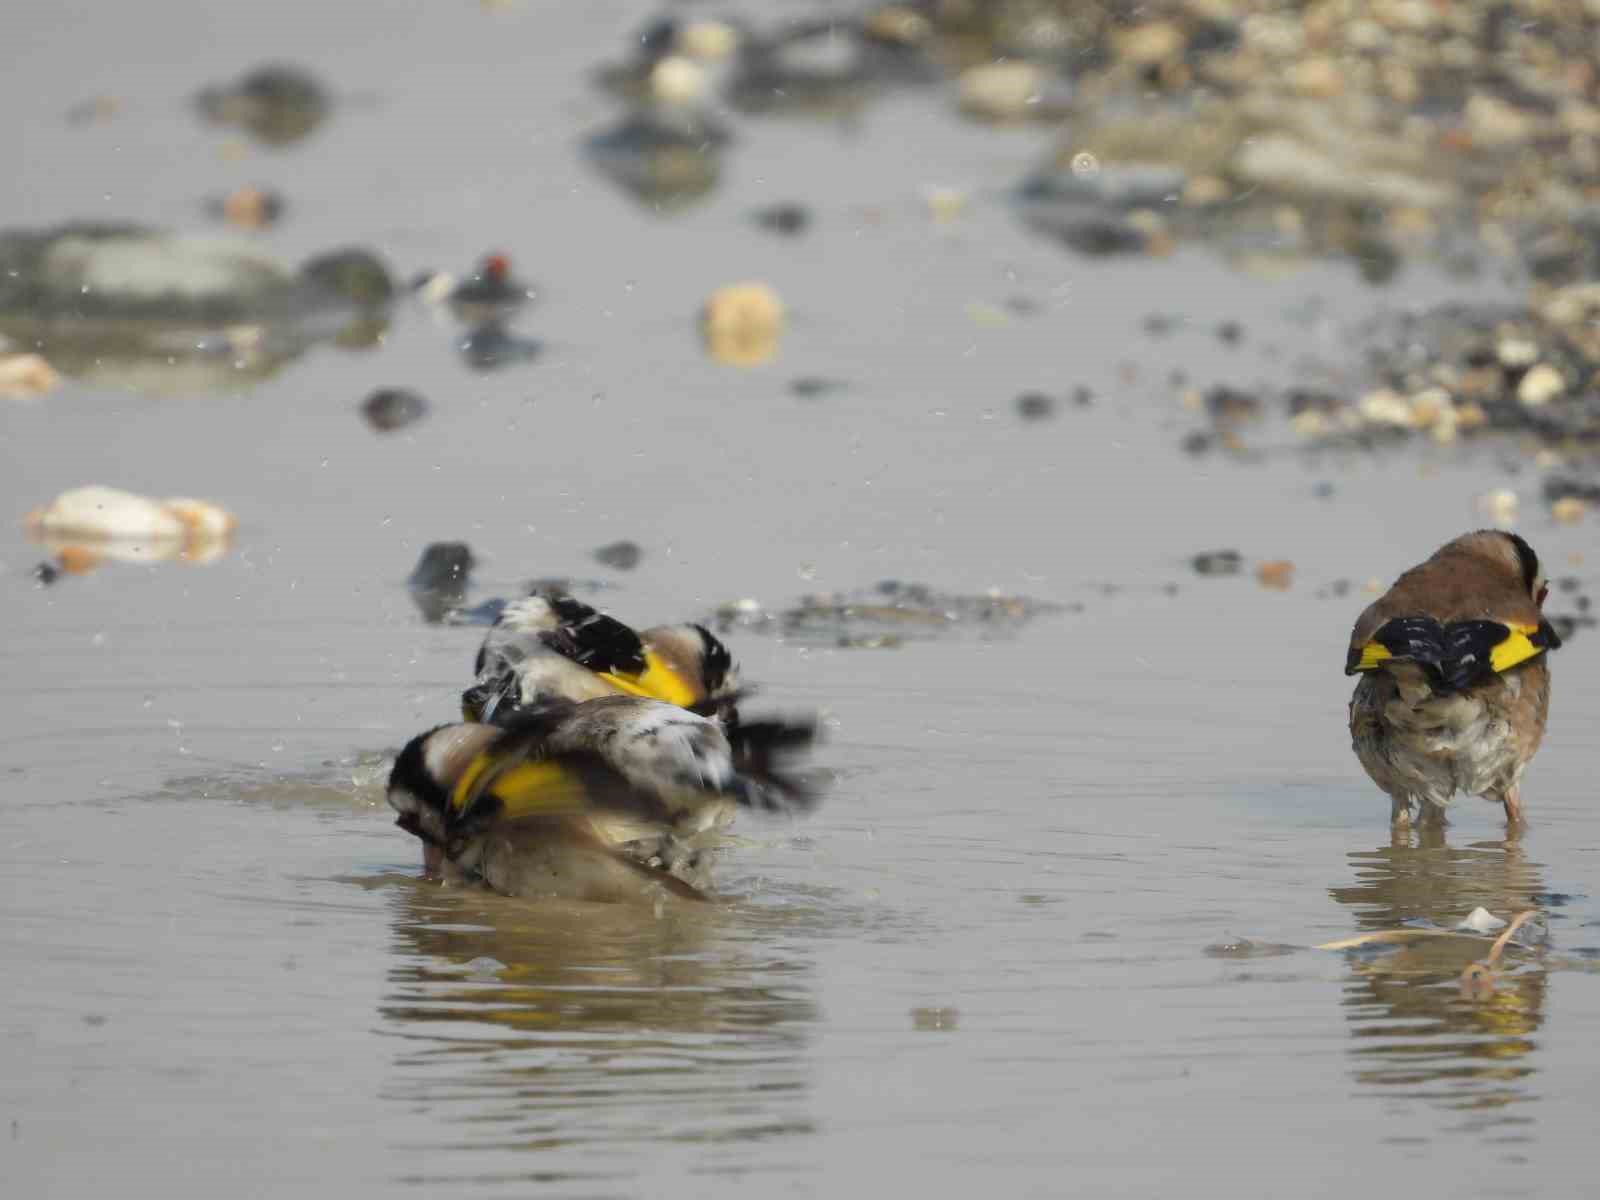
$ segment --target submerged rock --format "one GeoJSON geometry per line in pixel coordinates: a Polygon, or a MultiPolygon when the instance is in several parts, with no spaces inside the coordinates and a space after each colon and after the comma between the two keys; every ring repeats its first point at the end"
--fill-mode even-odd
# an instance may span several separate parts
{"type": "Polygon", "coordinates": [[[1229,549],[1196,554],[1191,560],[1191,565],[1196,574],[1203,576],[1213,576],[1236,575],[1242,570],[1243,557],[1238,551],[1229,549]]]}
{"type": "Polygon", "coordinates": [[[707,620],[721,632],[738,629],[775,634],[790,640],[849,648],[888,648],[964,630],[986,636],[1007,635],[1039,617],[1077,610],[1073,607],[995,591],[975,594],[944,593],[923,584],[886,580],[871,588],[847,593],[824,593],[805,596],[788,608],[772,611],[749,599],[722,604],[707,620]]]}
{"type": "Polygon", "coordinates": [[[39,349],[64,373],[105,379],[144,390],[181,391],[192,385],[225,386],[270,373],[314,343],[369,344],[374,328],[381,329],[393,289],[385,265],[370,251],[350,248],[315,256],[296,271],[252,244],[221,235],[183,235],[128,224],[74,223],[49,229],[0,231],[0,332],[39,349]]]}
{"type": "Polygon", "coordinates": [[[593,553],[594,559],[603,565],[622,571],[629,571],[635,569],[643,559],[644,553],[641,547],[635,542],[623,540],[597,548],[593,553]]]}
{"type": "Polygon", "coordinates": [[[1018,397],[1016,403],[1017,413],[1025,420],[1040,420],[1054,415],[1056,402],[1053,397],[1041,392],[1027,392],[1018,397]]]}
{"type": "Polygon", "coordinates": [[[585,155],[600,172],[653,211],[670,213],[685,207],[709,194],[720,178],[722,154],[732,139],[726,127],[707,111],[693,105],[650,105],[634,111],[613,127],[589,138],[584,145],[585,155]]]}
{"type": "Polygon", "coordinates": [[[539,340],[519,335],[509,330],[503,322],[492,321],[473,329],[457,342],[457,350],[464,363],[473,370],[483,371],[532,362],[541,354],[544,345],[539,340]]]}
{"type": "Polygon", "coordinates": [[[1017,189],[1014,196],[1025,225],[1035,232],[1052,237],[1078,253],[1093,256],[1146,253],[1165,249],[1165,222],[1157,215],[1184,186],[1183,170],[1158,164],[1107,165],[1087,154],[1077,154],[1064,169],[1048,168],[1031,174],[1017,189]]]}
{"type": "Polygon", "coordinates": [[[789,384],[790,393],[800,399],[812,401],[820,400],[830,396],[848,391],[850,386],[846,381],[817,376],[803,376],[793,379],[789,384]]]}
{"type": "Polygon", "coordinates": [[[855,110],[866,102],[874,82],[863,44],[847,21],[819,20],[797,24],[762,39],[747,39],[733,75],[724,91],[729,103],[740,111],[752,115],[803,112],[828,115],[855,110]]]}
{"type": "Polygon", "coordinates": [[[300,68],[283,65],[268,65],[256,69],[231,84],[207,87],[198,94],[196,102],[200,112],[211,122],[243,128],[264,142],[281,145],[296,141],[313,131],[327,117],[332,103],[320,82],[300,68]]]}
{"type": "Polygon", "coordinates": [[[787,236],[797,236],[807,231],[812,223],[812,216],[809,209],[799,204],[776,204],[755,211],[751,216],[757,226],[769,232],[787,236]]]}
{"type": "Polygon", "coordinates": [[[471,572],[476,562],[468,544],[460,542],[440,542],[427,545],[407,582],[413,601],[426,622],[431,624],[444,621],[451,612],[461,607],[467,591],[471,572]]]}
{"type": "Polygon", "coordinates": [[[371,393],[361,405],[362,414],[373,429],[379,432],[392,432],[414,423],[426,415],[428,407],[427,402],[421,394],[406,388],[382,388],[371,393]]]}

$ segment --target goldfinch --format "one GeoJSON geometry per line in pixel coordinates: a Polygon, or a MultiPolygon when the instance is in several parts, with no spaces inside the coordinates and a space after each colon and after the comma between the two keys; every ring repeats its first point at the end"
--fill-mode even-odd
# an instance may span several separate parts
{"type": "Polygon", "coordinates": [[[462,695],[462,711],[468,721],[504,722],[521,709],[552,699],[583,701],[619,694],[658,700],[735,725],[739,674],[725,645],[701,625],[658,626],[639,632],[577,600],[563,595],[534,595],[506,606],[480,648],[475,665],[476,683],[462,695]]]}
{"type": "Polygon", "coordinates": [[[653,853],[653,838],[679,846],[724,827],[737,806],[776,812],[803,812],[817,799],[808,781],[784,770],[783,758],[813,740],[810,726],[773,724],[755,738],[765,751],[739,765],[718,723],[673,705],[645,698],[614,696],[578,703],[555,701],[521,712],[508,725],[463,724],[438,727],[413,739],[398,756],[389,780],[388,801],[399,815],[396,823],[424,841],[426,865],[475,879],[504,894],[604,901],[651,899],[664,891],[690,899],[705,899],[703,890],[653,853]]]}
{"type": "Polygon", "coordinates": [[[1425,822],[1439,818],[1457,790],[1503,804],[1508,825],[1522,821],[1520,779],[1543,738],[1549,703],[1548,653],[1562,644],[1541,610],[1548,588],[1536,553],[1520,535],[1486,529],[1459,537],[1407,572],[1357,619],[1349,644],[1345,673],[1361,675],[1348,710],[1355,753],[1370,777],[1392,798],[1392,823],[1409,824],[1414,805],[1425,822]]]}

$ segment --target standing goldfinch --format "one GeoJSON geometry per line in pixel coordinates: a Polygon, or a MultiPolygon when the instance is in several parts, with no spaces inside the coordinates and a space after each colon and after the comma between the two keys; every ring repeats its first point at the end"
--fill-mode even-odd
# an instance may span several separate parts
{"type": "Polygon", "coordinates": [[[672,705],[639,697],[617,696],[578,703],[554,702],[522,712],[504,727],[484,724],[445,725],[413,738],[397,758],[388,786],[388,802],[400,814],[396,823],[425,842],[426,867],[477,880],[504,894],[609,901],[649,898],[663,892],[703,899],[699,876],[686,880],[678,862],[661,861],[659,847],[682,848],[726,825],[737,807],[783,812],[809,809],[817,798],[807,781],[784,770],[786,756],[811,744],[811,727],[772,723],[753,735],[765,750],[738,762],[719,723],[672,705]]]}
{"type": "Polygon", "coordinates": [[[1509,825],[1522,821],[1520,779],[1543,738],[1549,703],[1548,651],[1560,647],[1560,640],[1541,612],[1548,588],[1536,553],[1520,535],[1485,529],[1458,537],[1406,573],[1356,621],[1348,649],[1346,674],[1361,674],[1348,711],[1354,750],[1371,779],[1391,797],[1393,824],[1408,825],[1415,805],[1423,821],[1439,819],[1457,790],[1503,804],[1509,825]]]}

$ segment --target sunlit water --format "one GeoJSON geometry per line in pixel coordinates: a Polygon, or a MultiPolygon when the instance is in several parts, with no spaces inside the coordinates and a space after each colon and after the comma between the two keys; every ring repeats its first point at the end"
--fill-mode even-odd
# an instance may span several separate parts
{"type": "MultiPolygon", "coordinates": [[[[335,16],[307,7],[41,10],[9,58],[0,146],[31,169],[0,175],[3,224],[110,215],[194,227],[201,195],[254,179],[286,188],[291,216],[267,241],[293,257],[339,241],[370,241],[404,274],[506,248],[544,294],[520,326],[549,345],[537,365],[476,375],[452,353],[453,330],[411,305],[378,351],[315,350],[258,386],[161,400],[94,381],[0,410],[0,512],[19,513],[80,482],[213,497],[243,518],[236,549],[210,566],[111,567],[40,590],[27,572],[43,554],[7,522],[1,540],[0,863],[7,981],[0,1013],[0,1157],[13,1194],[75,1196],[110,1187],[178,1194],[851,1195],[890,1188],[933,1194],[1585,1194],[1600,1030],[1600,908],[1589,893],[1600,839],[1590,767],[1598,640],[1580,635],[1557,657],[1551,735],[1527,782],[1532,829],[1508,844],[1492,806],[1468,799],[1444,839],[1390,839],[1386,809],[1347,750],[1343,641],[1363,594],[1326,595],[1332,581],[1388,577],[1475,521],[1471,498],[1491,486],[1536,487],[1493,460],[1189,459],[1166,375],[1180,367],[1199,383],[1285,380],[1302,354],[1338,358],[1337,323],[1301,320],[1308,296],[1337,318],[1453,293],[1420,270],[1375,293],[1335,266],[1254,280],[1193,249],[1164,262],[1087,262],[1029,238],[995,198],[1041,151],[1040,135],[963,127],[928,97],[886,101],[852,124],[750,123],[717,193],[671,221],[643,213],[584,166],[576,142],[613,115],[582,72],[617,51],[644,12],[629,6],[370,6],[335,16]],[[891,650],[840,650],[729,635],[765,705],[825,711],[835,791],[804,824],[745,823],[720,867],[726,905],[657,916],[519,902],[427,885],[381,799],[382,754],[452,713],[478,634],[423,625],[400,584],[426,541],[463,537],[484,559],[476,599],[535,575],[598,573],[589,550],[623,536],[645,547],[645,564],[601,599],[630,621],[698,616],[719,602],[910,578],[970,591],[993,585],[1080,606],[999,637],[972,631],[891,650]],[[334,120],[301,148],[228,160],[183,106],[192,87],[278,56],[304,61],[345,94],[334,120]],[[1492,996],[1464,997],[1456,977],[1488,943],[1453,940],[1341,955],[1314,944],[1418,921],[1451,926],[1475,907],[1546,914],[1546,950],[1512,950],[1492,996]],[[696,306],[713,285],[768,278],[794,314],[776,366],[744,372],[707,362],[693,334],[696,306]],[[1299,565],[1292,591],[1190,575],[1188,555],[1225,546],[1299,565]],[[374,436],[355,410],[373,386],[421,389],[433,413],[402,434],[374,436]],[[817,209],[816,232],[788,242],[754,229],[748,210],[791,198],[817,209]],[[1014,416],[1015,395],[1084,384],[1098,402],[1030,425],[1014,416]],[[928,221],[922,187],[967,186],[979,197],[953,226],[928,221]],[[125,98],[116,121],[69,129],[64,111],[99,92],[125,98]],[[974,318],[1019,293],[1043,310],[999,323],[974,318]],[[805,374],[851,385],[810,402],[785,386],[805,374]],[[1245,323],[1246,347],[1226,351],[1208,333],[1224,317],[1245,323]],[[1183,319],[1170,339],[1140,332],[1151,311],[1183,319]]],[[[1521,527],[1556,569],[1592,581],[1592,530],[1533,517],[1521,527]]]]}

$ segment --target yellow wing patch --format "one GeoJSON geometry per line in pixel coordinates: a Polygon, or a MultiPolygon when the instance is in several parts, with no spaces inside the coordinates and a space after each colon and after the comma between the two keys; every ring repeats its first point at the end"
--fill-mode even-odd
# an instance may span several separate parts
{"type": "Polygon", "coordinates": [[[1538,626],[1520,625],[1510,625],[1510,634],[1492,648],[1490,654],[1491,669],[1497,674],[1542,653],[1546,647],[1534,643],[1531,636],[1540,633],[1538,626]]]}
{"type": "Polygon", "coordinates": [[[637,675],[618,672],[601,672],[600,677],[626,693],[640,697],[659,700],[680,707],[688,707],[700,701],[700,693],[652,651],[645,649],[645,670],[637,675]]]}
{"type": "Polygon", "coordinates": [[[1392,652],[1380,643],[1376,641],[1369,641],[1360,648],[1360,655],[1348,669],[1359,672],[1376,670],[1383,663],[1393,657],[1392,652]]]}
{"type": "Polygon", "coordinates": [[[582,779],[559,764],[549,762],[521,763],[499,770],[500,761],[492,752],[477,756],[462,775],[451,795],[451,807],[459,814],[468,812],[481,795],[490,795],[501,802],[501,815],[507,819],[556,815],[581,811],[586,807],[587,798],[582,779]]]}

